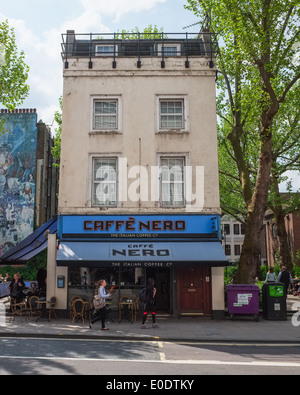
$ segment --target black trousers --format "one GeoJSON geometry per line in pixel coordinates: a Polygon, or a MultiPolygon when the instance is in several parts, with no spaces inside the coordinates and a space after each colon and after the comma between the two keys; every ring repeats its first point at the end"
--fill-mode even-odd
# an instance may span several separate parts
{"type": "Polygon", "coordinates": [[[154,324],[156,320],[156,310],[154,305],[150,303],[149,303],[145,305],[144,310],[143,316],[142,325],[144,325],[146,321],[148,313],[151,311],[152,313],[152,323],[154,324]]]}
{"type": "Polygon", "coordinates": [[[96,311],[91,321],[92,325],[93,324],[98,321],[101,320],[102,325],[102,329],[105,328],[106,311],[106,307],[105,307],[101,309],[97,311],[96,311]]]}

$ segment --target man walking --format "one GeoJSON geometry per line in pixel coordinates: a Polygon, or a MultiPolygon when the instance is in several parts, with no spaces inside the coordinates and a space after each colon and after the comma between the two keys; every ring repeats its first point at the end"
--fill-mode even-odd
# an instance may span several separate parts
{"type": "Polygon", "coordinates": [[[277,278],[277,282],[283,283],[285,286],[285,294],[287,297],[287,294],[289,286],[293,281],[292,277],[289,271],[288,272],[285,266],[282,266],[282,269],[277,278]]]}

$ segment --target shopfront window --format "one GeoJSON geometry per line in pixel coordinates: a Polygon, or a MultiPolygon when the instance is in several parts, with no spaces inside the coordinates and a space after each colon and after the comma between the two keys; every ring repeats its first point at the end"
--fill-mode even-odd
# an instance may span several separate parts
{"type": "Polygon", "coordinates": [[[131,300],[135,301],[139,296],[141,289],[145,286],[148,279],[153,277],[157,289],[156,304],[157,309],[161,311],[169,311],[170,307],[170,270],[165,268],[157,269],[136,267],[110,268],[100,268],[70,267],[69,270],[68,304],[76,296],[80,296],[83,300],[88,301],[94,296],[98,280],[105,279],[107,283],[106,292],[113,294],[108,301],[108,306],[112,311],[111,317],[117,320],[118,315],[119,303],[124,296],[131,300]]]}
{"type": "Polygon", "coordinates": [[[69,268],[69,294],[68,296],[69,302],[76,296],[82,297],[85,301],[89,301],[91,297],[95,294],[98,281],[102,279],[105,279],[107,283],[106,292],[112,294],[111,300],[109,302],[110,307],[114,310],[117,310],[119,301],[122,296],[127,296],[133,300],[135,300],[139,295],[141,289],[145,284],[145,269],[141,268],[126,268],[122,269],[118,268],[77,268],[69,268]]]}

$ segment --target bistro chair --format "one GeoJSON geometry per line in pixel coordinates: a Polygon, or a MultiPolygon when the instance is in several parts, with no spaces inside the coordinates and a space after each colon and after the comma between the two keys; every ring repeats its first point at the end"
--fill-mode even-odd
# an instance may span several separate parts
{"type": "Polygon", "coordinates": [[[10,298],[10,306],[11,316],[9,321],[10,323],[13,318],[13,320],[17,317],[21,317],[21,323],[22,321],[23,316],[27,316],[26,304],[24,300],[24,302],[17,303],[16,299],[11,297],[10,298]]]}
{"type": "Polygon", "coordinates": [[[49,318],[49,323],[52,315],[53,317],[54,315],[55,319],[57,319],[56,310],[57,302],[57,298],[55,297],[51,297],[49,301],[49,306],[48,310],[49,318]]]}
{"type": "Polygon", "coordinates": [[[28,303],[29,305],[29,316],[32,317],[36,316],[37,318],[36,322],[37,321],[40,319],[41,315],[41,310],[39,301],[40,301],[39,297],[35,296],[31,296],[29,299],[28,303]]]}
{"type": "Polygon", "coordinates": [[[73,324],[76,318],[78,323],[79,319],[82,319],[83,323],[85,322],[85,312],[86,306],[85,302],[81,299],[77,299],[73,301],[72,306],[72,322],[73,324]]]}
{"type": "Polygon", "coordinates": [[[72,321],[73,312],[73,310],[72,306],[74,301],[78,299],[82,300],[82,297],[77,295],[76,295],[72,297],[69,303],[69,306],[70,318],[72,321]]]}

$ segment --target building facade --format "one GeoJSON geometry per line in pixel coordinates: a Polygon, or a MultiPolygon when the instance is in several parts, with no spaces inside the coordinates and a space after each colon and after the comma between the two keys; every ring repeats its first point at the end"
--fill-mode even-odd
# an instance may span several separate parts
{"type": "MultiPolygon", "coordinates": [[[[285,227],[287,235],[287,239],[289,248],[293,262],[298,266],[300,263],[299,259],[300,255],[300,214],[298,210],[294,212],[290,213],[285,216],[285,227]]],[[[275,221],[273,213],[268,213],[265,218],[266,245],[267,255],[267,263],[270,268],[280,263],[279,254],[279,242],[277,232],[277,225],[275,221]]]]}
{"type": "Polygon", "coordinates": [[[53,144],[50,128],[41,121],[37,122],[37,114],[35,109],[17,109],[13,111],[1,109],[0,118],[3,128],[0,138],[0,262],[22,241],[32,234],[35,228],[42,226],[57,213],[57,169],[53,165],[53,158],[51,154],[51,148],[53,144]]]}
{"type": "Polygon", "coordinates": [[[238,221],[234,218],[228,215],[224,215],[221,220],[222,234],[222,242],[225,253],[230,263],[234,264],[239,261],[241,253],[244,240],[245,230],[245,225],[241,222],[238,221]]]}
{"type": "Polygon", "coordinates": [[[194,35],[179,37],[170,34],[148,39],[122,40],[118,35],[76,35],[74,31],[69,31],[63,37],[64,83],[58,229],[58,242],[52,235],[49,240],[48,275],[54,276],[47,293],[57,295],[60,300],[60,308],[65,309],[73,294],[81,294],[86,298],[92,295],[96,281],[104,277],[113,291],[112,306],[117,308],[120,297],[136,298],[149,277],[154,278],[158,292],[156,302],[158,310],[175,316],[187,314],[219,317],[224,314],[224,267],[227,261],[221,246],[215,83],[216,71],[209,37],[194,35]],[[56,279],[62,276],[66,279],[66,286],[58,289],[56,279]]]}

